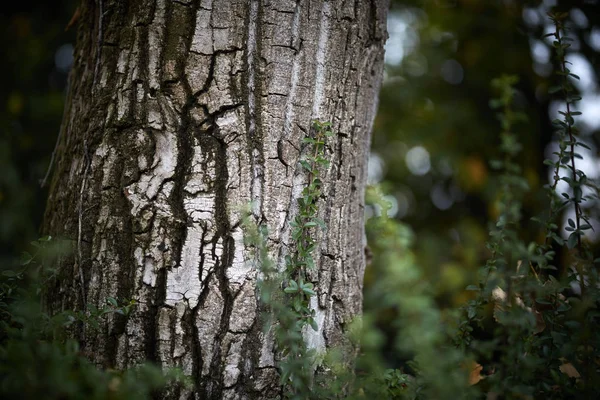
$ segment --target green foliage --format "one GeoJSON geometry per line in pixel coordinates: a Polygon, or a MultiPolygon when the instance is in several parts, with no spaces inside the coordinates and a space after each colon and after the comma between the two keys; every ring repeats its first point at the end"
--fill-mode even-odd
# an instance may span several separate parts
{"type": "Polygon", "coordinates": [[[280,371],[281,383],[286,389],[285,394],[287,398],[296,399],[315,398],[311,388],[316,353],[311,349],[307,349],[303,336],[303,331],[310,328],[316,331],[318,327],[314,318],[315,310],[310,307],[310,299],[316,295],[313,285],[308,279],[308,272],[314,268],[315,264],[312,253],[316,247],[314,232],[316,228],[326,229],[325,222],[318,218],[318,201],[321,195],[320,169],[328,166],[329,162],[325,155],[326,138],[333,136],[330,124],[314,120],[309,134],[303,141],[305,155],[299,163],[307,176],[307,181],[298,200],[298,213],[290,223],[292,240],[289,254],[285,256],[285,263],[283,271],[279,271],[269,256],[266,243],[268,235],[267,227],[253,225],[247,216],[245,223],[247,243],[254,247],[263,278],[258,284],[262,302],[267,306],[268,310],[265,330],[273,329],[278,353],[282,358],[278,364],[280,371]]]}
{"type": "MultiPolygon", "coordinates": [[[[367,203],[376,205],[380,210],[379,216],[370,218],[367,223],[368,242],[373,254],[373,260],[369,268],[373,268],[381,277],[375,292],[378,296],[364,301],[377,303],[379,309],[393,310],[395,316],[389,323],[395,331],[394,351],[408,360],[402,369],[386,369],[382,360],[377,360],[374,355],[381,354],[380,344],[371,339],[377,335],[376,327],[367,323],[373,317],[365,314],[362,333],[363,355],[358,362],[358,367],[366,369],[372,378],[366,380],[357,392],[365,392],[367,397],[398,399],[468,398],[471,392],[468,383],[469,370],[465,367],[470,361],[469,355],[457,349],[449,343],[448,319],[452,316],[443,312],[435,302],[431,286],[423,279],[423,272],[417,263],[412,250],[413,234],[408,227],[387,216],[389,205],[375,186],[367,189],[367,203]],[[383,380],[375,378],[383,376],[383,380]]],[[[375,313],[378,309],[371,308],[375,313]]]]}
{"type": "MultiPolygon", "coordinates": [[[[497,110],[502,129],[499,149],[503,158],[491,161],[492,167],[499,171],[498,218],[490,228],[489,259],[480,269],[478,282],[466,287],[472,296],[460,310],[454,331],[446,328],[452,313],[438,308],[406,246],[405,233],[386,217],[386,207],[380,196],[375,196],[381,216],[371,219],[367,225],[370,246],[374,254],[373,266],[381,276],[375,291],[381,294],[377,301],[394,310],[395,350],[408,360],[402,370],[387,370],[383,375],[385,379],[370,379],[371,385],[363,385],[360,390],[369,397],[388,398],[476,398],[481,395],[505,398],[591,398],[600,390],[597,377],[600,336],[597,332],[599,295],[596,270],[583,237],[584,231],[592,227],[581,206],[593,197],[583,195],[582,185],[597,190],[576,166],[576,147],[584,144],[577,140],[575,122],[569,105],[579,98],[573,97],[564,55],[564,38],[559,18],[552,14],[557,29],[555,33],[561,91],[567,105],[563,121],[557,121],[560,151],[555,153],[556,159],[544,162],[556,169],[554,185],[548,185],[551,202],[549,215],[533,219],[542,223],[546,241],[526,243],[521,237],[522,205],[529,188],[522,171],[521,144],[514,131],[516,124],[525,120],[525,116],[514,109],[516,76],[504,76],[491,83],[498,96],[489,104],[497,110]],[[571,206],[575,211],[575,218],[567,220],[568,240],[562,240],[556,219],[571,206]],[[567,182],[570,189],[558,198],[555,192],[559,179],[567,182]],[[560,246],[570,250],[563,259],[555,259],[560,246]]],[[[381,366],[370,364],[370,373],[382,374],[381,366]]]]}
{"type": "Polygon", "coordinates": [[[569,46],[568,37],[564,36],[564,13],[549,14],[557,29],[553,33],[558,69],[556,73],[561,83],[550,91],[562,94],[566,107],[562,120],[555,120],[560,150],[554,153],[555,159],[545,161],[553,170],[553,184],[547,186],[551,202],[548,216],[533,218],[544,226],[546,240],[542,243],[533,242],[526,244],[519,236],[521,201],[527,189],[518,164],[519,144],[511,130],[518,119],[512,109],[513,89],[516,79],[508,76],[495,81],[494,85],[501,93],[500,97],[492,102],[493,106],[502,107],[501,119],[503,128],[501,150],[506,158],[497,165],[503,169],[500,207],[501,213],[496,224],[490,231],[491,239],[488,246],[492,255],[487,264],[481,268],[480,284],[466,288],[477,292],[476,297],[467,303],[455,339],[458,346],[473,351],[487,375],[478,385],[482,391],[507,398],[588,398],[599,391],[597,362],[600,336],[593,327],[597,324],[599,297],[597,285],[597,272],[593,265],[591,253],[582,239],[584,231],[592,228],[581,205],[592,197],[583,195],[583,187],[592,185],[581,170],[577,169],[575,160],[580,157],[575,150],[577,146],[586,145],[577,140],[574,116],[581,113],[571,111],[572,104],[581,98],[573,95],[573,88],[568,77],[576,78],[566,66],[565,51],[569,46]],[[568,219],[568,240],[562,240],[556,219],[571,206],[575,212],[575,219],[568,219]],[[557,185],[560,180],[568,183],[569,191],[556,196],[557,185]],[[572,250],[562,259],[556,259],[557,250],[560,246],[572,250]],[[478,337],[481,331],[491,331],[493,336],[486,338],[478,337]]]}
{"type": "Polygon", "coordinates": [[[313,289],[313,284],[307,281],[307,271],[314,269],[315,264],[312,254],[316,246],[315,239],[312,232],[318,227],[325,229],[325,223],[317,217],[318,209],[318,201],[321,195],[322,182],[319,178],[321,168],[327,168],[329,162],[325,156],[325,140],[333,135],[330,124],[314,121],[311,132],[315,135],[304,137],[303,142],[307,148],[307,155],[299,162],[308,175],[308,182],[302,192],[302,196],[298,200],[298,213],[290,225],[292,229],[291,235],[293,242],[293,252],[285,257],[285,279],[283,284],[287,299],[291,303],[296,314],[296,322],[293,327],[299,332],[307,325],[311,326],[314,330],[318,329],[314,317],[314,310],[310,309],[309,304],[310,298],[316,294],[313,289]]]}
{"type": "Polygon", "coordinates": [[[157,367],[147,364],[123,371],[99,369],[85,358],[80,349],[79,344],[70,333],[71,328],[82,325],[86,329],[97,329],[102,319],[108,314],[115,313],[127,316],[135,306],[135,301],[120,301],[114,298],[106,298],[106,304],[101,307],[89,305],[86,311],[67,310],[51,316],[45,312],[42,299],[48,283],[56,273],[49,267],[52,258],[65,252],[64,246],[47,236],[31,243],[36,252],[23,254],[21,264],[16,268],[3,269],[0,278],[0,397],[7,399],[145,399],[175,380],[187,384],[179,370],[169,370],[164,373],[157,367]]]}
{"type": "Polygon", "coordinates": [[[521,218],[522,198],[528,187],[527,182],[521,175],[521,168],[517,161],[517,157],[522,148],[516,136],[512,131],[513,127],[517,122],[525,119],[524,115],[513,110],[514,86],[519,79],[514,76],[504,76],[493,81],[492,85],[499,93],[499,97],[490,101],[490,107],[502,110],[497,114],[502,126],[500,150],[504,156],[502,160],[492,160],[491,165],[501,171],[500,179],[501,189],[498,204],[500,214],[494,226],[490,227],[490,240],[486,246],[492,255],[479,271],[480,279],[477,285],[469,285],[466,290],[477,292],[476,297],[468,302],[463,308],[464,318],[459,322],[457,342],[459,347],[471,345],[473,325],[482,323],[484,308],[496,287],[503,284],[503,276],[516,269],[518,264],[526,255],[528,251],[518,237],[518,225],[521,218]]]}
{"type": "MultiPolygon", "coordinates": [[[[570,232],[566,245],[571,249],[577,247],[578,252],[581,257],[589,257],[589,254],[585,254],[581,238],[585,230],[592,229],[589,219],[582,211],[582,204],[589,199],[583,195],[585,186],[594,188],[593,184],[589,182],[584,172],[576,168],[576,159],[582,159],[581,155],[575,151],[577,147],[589,148],[586,144],[578,140],[576,136],[579,132],[575,124],[575,116],[581,115],[581,112],[572,110],[573,105],[582,99],[574,93],[575,89],[568,78],[580,79],[577,75],[573,74],[567,66],[569,62],[566,58],[565,52],[570,46],[572,39],[567,36],[564,24],[567,14],[563,13],[553,13],[548,14],[555,26],[555,32],[545,35],[554,37],[553,45],[556,53],[556,60],[559,68],[555,73],[559,78],[559,85],[549,88],[552,93],[561,93],[565,104],[565,109],[558,112],[564,117],[553,121],[559,141],[560,151],[553,153],[557,156],[557,160],[546,160],[546,164],[554,167],[554,183],[551,187],[552,191],[556,190],[559,180],[565,181],[569,185],[571,193],[560,193],[567,200],[560,202],[554,201],[552,205],[552,211],[555,215],[566,207],[573,206],[575,213],[575,221],[569,218],[569,226],[565,229],[570,232]],[[561,176],[561,170],[567,171],[568,176],[561,176]]],[[[578,268],[581,290],[585,290],[585,284],[582,269],[578,268]]]]}

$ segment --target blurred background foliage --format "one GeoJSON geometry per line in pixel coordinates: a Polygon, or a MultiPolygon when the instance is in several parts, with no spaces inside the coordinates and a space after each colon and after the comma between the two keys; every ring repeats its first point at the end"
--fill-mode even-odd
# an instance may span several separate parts
{"type": "Polygon", "coordinates": [[[40,181],[44,178],[60,127],[66,92],[67,76],[72,60],[72,52],[75,35],[74,29],[64,31],[76,7],[76,1],[25,1],[4,3],[0,17],[0,45],[3,61],[0,69],[0,263],[6,265],[28,247],[29,242],[39,236],[38,231],[44,210],[47,192],[40,187],[40,181]]]}
{"type": "MultiPolygon", "coordinates": [[[[547,93],[554,83],[550,42],[541,37],[553,29],[545,13],[556,8],[569,13],[570,36],[575,40],[566,58],[573,63],[572,71],[582,78],[576,84],[584,99],[579,105],[583,115],[580,121],[581,138],[591,147],[579,167],[591,178],[600,178],[600,88],[598,84],[600,41],[600,8],[597,0],[393,0],[388,25],[390,37],[386,49],[386,70],[373,137],[372,155],[369,162],[369,183],[381,185],[391,206],[390,215],[410,227],[415,262],[422,270],[423,276],[432,286],[435,300],[441,309],[459,306],[469,297],[463,287],[476,281],[476,272],[489,256],[484,243],[488,240],[488,223],[498,217],[498,177],[491,172],[489,161],[499,156],[500,125],[488,101],[493,97],[490,81],[504,73],[519,76],[516,106],[528,115],[528,122],[518,128],[519,138],[524,147],[521,160],[531,190],[524,202],[522,234],[526,241],[541,240],[539,230],[527,220],[547,207],[547,199],[540,188],[548,182],[549,172],[543,161],[556,146],[550,121],[557,116],[559,98],[547,93]]],[[[0,68],[0,263],[7,266],[37,237],[47,194],[40,184],[46,173],[60,127],[76,29],[65,30],[77,6],[76,0],[38,1],[7,2],[0,17],[0,38],[4,61],[0,68]]],[[[395,328],[387,326],[395,311],[378,307],[382,275],[376,267],[369,267],[365,279],[365,310],[375,310],[379,327],[391,337],[395,328]]],[[[598,216],[600,207],[591,205],[592,223],[599,233],[598,216]]],[[[597,251],[598,235],[592,231],[586,238],[597,251]]],[[[377,213],[377,208],[367,208],[368,215],[377,213]]]]}
{"type": "MultiPolygon", "coordinates": [[[[522,233],[525,243],[534,240],[541,241],[539,228],[528,220],[546,209],[548,201],[541,188],[548,183],[549,171],[542,161],[557,147],[550,120],[556,118],[560,104],[558,96],[548,94],[548,88],[557,82],[552,73],[551,41],[541,37],[554,29],[546,13],[553,9],[569,12],[570,36],[575,39],[566,58],[573,63],[571,70],[582,78],[574,83],[585,99],[579,105],[583,113],[579,125],[582,139],[593,149],[585,154],[581,167],[591,179],[600,177],[600,162],[597,156],[600,143],[600,94],[597,80],[600,45],[600,7],[596,0],[540,1],[482,0],[393,0],[388,23],[389,37],[386,48],[386,70],[374,132],[369,174],[372,183],[381,183],[392,206],[391,215],[409,225],[414,232],[416,261],[434,287],[440,307],[457,306],[466,300],[465,286],[476,281],[476,272],[489,256],[484,244],[488,239],[488,224],[498,217],[498,175],[492,172],[489,161],[499,157],[500,124],[488,101],[493,97],[490,81],[504,73],[519,76],[516,107],[528,116],[528,122],[519,126],[517,133],[524,148],[521,161],[525,177],[531,189],[524,202],[522,233]]],[[[370,285],[376,285],[377,271],[371,269],[367,274],[367,299],[370,285]]],[[[592,209],[593,225],[598,228],[598,212],[592,209]]],[[[599,240],[593,232],[587,239],[594,244],[599,240]]]]}

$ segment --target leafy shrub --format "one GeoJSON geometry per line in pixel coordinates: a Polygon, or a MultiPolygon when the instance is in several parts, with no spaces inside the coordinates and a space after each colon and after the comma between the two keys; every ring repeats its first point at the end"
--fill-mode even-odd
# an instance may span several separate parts
{"type": "Polygon", "coordinates": [[[90,305],[86,311],[65,311],[55,315],[48,315],[44,310],[42,299],[47,281],[53,276],[53,271],[48,268],[53,257],[64,253],[65,249],[48,236],[32,243],[35,254],[24,253],[20,267],[2,269],[0,280],[0,399],[146,399],[170,382],[181,379],[181,374],[176,370],[170,370],[164,373],[157,367],[147,364],[124,371],[98,369],[81,354],[78,342],[69,336],[69,328],[77,324],[83,324],[90,329],[97,327],[101,318],[110,313],[128,314],[135,305],[133,301],[119,303],[116,298],[108,298],[104,307],[98,308],[90,305]]]}

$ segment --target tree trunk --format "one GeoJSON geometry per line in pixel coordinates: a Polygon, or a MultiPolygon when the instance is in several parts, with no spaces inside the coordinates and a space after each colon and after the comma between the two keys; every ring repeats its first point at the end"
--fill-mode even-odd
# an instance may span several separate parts
{"type": "Polygon", "coordinates": [[[323,175],[324,186],[319,213],[329,228],[319,233],[316,270],[311,275],[317,295],[312,302],[319,330],[306,332],[307,345],[321,352],[343,343],[348,322],[361,311],[364,262],[363,201],[370,136],[382,73],[387,7],[387,0],[221,0],[137,1],[100,0],[83,2],[68,99],[52,178],[44,229],[48,234],[73,240],[76,250],[60,264],[60,277],[48,304],[55,309],[84,307],[85,303],[102,304],[107,297],[137,300],[138,305],[130,316],[110,316],[99,332],[82,332],[83,349],[99,366],[125,368],[149,359],[166,367],[178,366],[198,384],[192,392],[178,389],[166,397],[211,399],[268,398],[280,393],[272,337],[263,331],[256,291],[257,272],[251,262],[252,253],[244,244],[240,209],[251,202],[255,221],[269,226],[269,245],[274,258],[281,263],[291,243],[289,222],[297,215],[297,200],[308,176],[300,169],[301,142],[314,119],[331,122],[337,135],[330,140],[327,156],[332,162],[323,175]]]}

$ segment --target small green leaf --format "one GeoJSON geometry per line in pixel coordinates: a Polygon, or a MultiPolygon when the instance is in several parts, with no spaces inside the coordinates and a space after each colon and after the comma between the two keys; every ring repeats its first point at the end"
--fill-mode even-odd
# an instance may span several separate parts
{"type": "Polygon", "coordinates": [[[27,252],[23,252],[21,256],[21,260],[20,265],[23,266],[28,265],[34,260],[34,256],[27,252]]]}
{"type": "Polygon", "coordinates": [[[20,274],[18,272],[11,270],[6,270],[2,272],[2,276],[3,276],[10,278],[16,277],[20,274]]]}
{"type": "Polygon", "coordinates": [[[469,319],[473,319],[475,317],[476,313],[476,309],[473,307],[469,307],[467,311],[467,315],[469,319]]]}
{"type": "Polygon", "coordinates": [[[326,225],[325,223],[322,219],[315,217],[314,216],[313,220],[316,224],[324,230],[328,227],[326,225]]]}
{"type": "Polygon", "coordinates": [[[570,250],[571,249],[575,248],[578,242],[578,234],[575,232],[573,232],[569,237],[567,241],[567,246],[570,250]]]}
{"type": "Polygon", "coordinates": [[[576,145],[579,146],[583,147],[589,150],[591,150],[591,148],[587,145],[586,144],[581,142],[577,142],[576,145]]]}
{"type": "Polygon", "coordinates": [[[109,304],[115,307],[118,307],[118,302],[115,298],[111,297],[107,297],[106,300],[109,304]]]}
{"type": "Polygon", "coordinates": [[[312,172],[312,167],[308,161],[304,160],[300,160],[300,162],[301,166],[307,170],[307,171],[312,172]]]}
{"type": "Polygon", "coordinates": [[[562,87],[560,86],[553,86],[548,89],[548,93],[552,94],[555,93],[556,93],[562,90],[562,87]]]}
{"type": "Polygon", "coordinates": [[[306,260],[306,267],[309,269],[314,269],[315,267],[314,260],[311,256],[307,256],[305,262],[306,260]]]}

